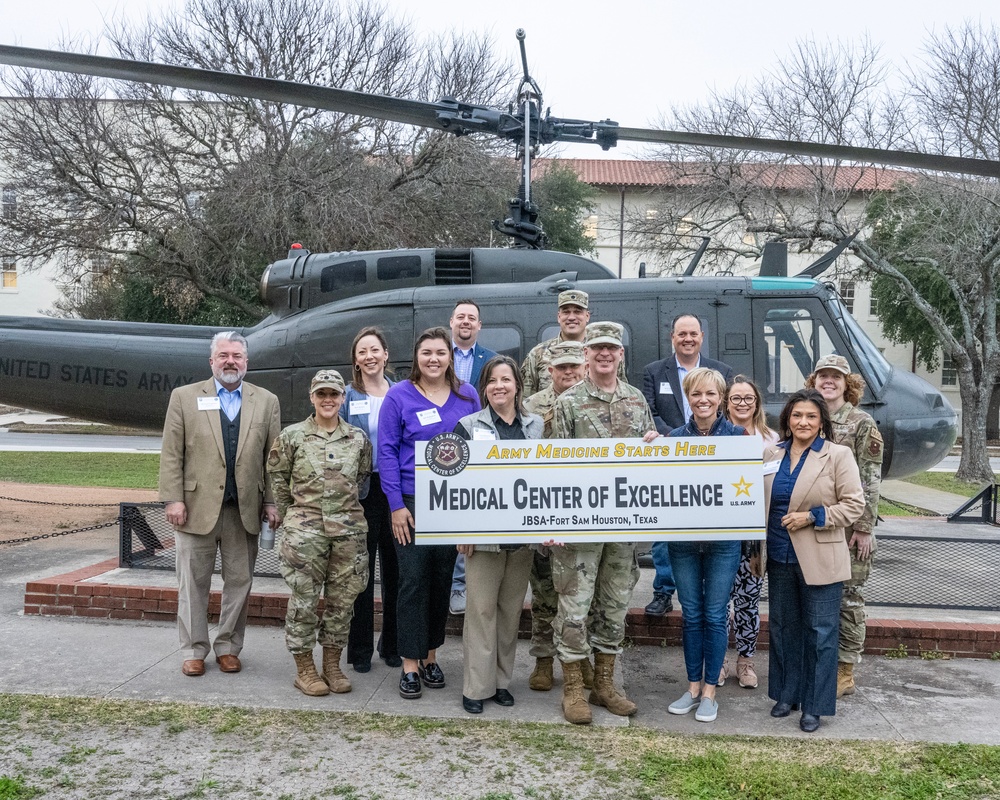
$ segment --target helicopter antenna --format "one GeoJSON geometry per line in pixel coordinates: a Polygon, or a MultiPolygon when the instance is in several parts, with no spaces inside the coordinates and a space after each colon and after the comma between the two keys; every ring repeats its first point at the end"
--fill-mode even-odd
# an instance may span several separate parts
{"type": "Polygon", "coordinates": [[[508,215],[502,223],[494,219],[493,226],[498,232],[513,238],[513,248],[544,249],[545,239],[542,227],[538,220],[539,209],[531,200],[531,160],[533,153],[533,135],[537,138],[539,134],[532,132],[532,120],[540,121],[542,102],[542,93],[537,83],[530,75],[527,61],[524,30],[519,28],[515,33],[519,43],[523,75],[517,90],[517,101],[523,129],[523,138],[521,146],[522,172],[518,195],[510,200],[508,215]]]}

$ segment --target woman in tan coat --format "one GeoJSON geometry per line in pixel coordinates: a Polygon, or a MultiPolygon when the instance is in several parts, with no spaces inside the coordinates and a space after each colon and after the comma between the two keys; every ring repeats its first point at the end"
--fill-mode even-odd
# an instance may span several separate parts
{"type": "Polygon", "coordinates": [[[858,519],[864,511],[864,497],[857,465],[849,448],[831,443],[832,426],[825,402],[817,391],[808,388],[792,395],[782,411],[779,423],[780,442],[765,449],[764,462],[767,521],[766,563],[769,597],[769,696],[776,701],[770,715],[783,718],[801,706],[800,729],[811,733],[819,727],[821,716],[835,715],[840,602],[843,582],[851,577],[850,557],[843,529],[858,519]]]}

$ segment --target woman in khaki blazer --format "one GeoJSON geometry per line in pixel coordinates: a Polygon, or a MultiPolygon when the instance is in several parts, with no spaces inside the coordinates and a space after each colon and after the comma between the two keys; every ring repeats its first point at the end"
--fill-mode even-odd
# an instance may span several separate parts
{"type": "Polygon", "coordinates": [[[769,696],[776,701],[770,715],[782,718],[801,707],[800,729],[809,733],[818,729],[821,716],[835,715],[840,603],[843,582],[851,577],[850,557],[844,531],[864,513],[864,496],[857,466],[850,449],[831,443],[832,426],[825,402],[817,391],[808,388],[792,395],[781,413],[778,430],[782,441],[767,448],[764,455],[767,522],[766,562],[769,596],[769,696]]]}

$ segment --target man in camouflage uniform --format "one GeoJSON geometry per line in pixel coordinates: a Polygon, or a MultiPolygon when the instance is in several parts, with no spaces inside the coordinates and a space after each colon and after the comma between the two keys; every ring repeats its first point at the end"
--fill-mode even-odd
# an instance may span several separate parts
{"type": "MultiPolygon", "coordinates": [[[[592,715],[583,695],[581,662],[595,651],[595,675],[589,703],[602,706],[619,715],[634,715],[637,706],[616,690],[613,679],[615,662],[624,637],[626,615],[638,573],[635,543],[575,543],[552,549],[552,579],[558,595],[558,609],[553,625],[555,645],[564,671],[563,714],[569,723],[590,724],[592,715]]],[[[642,392],[616,377],[623,358],[623,327],[610,321],[589,324],[584,339],[588,376],[583,382],[561,393],[556,402],[552,424],[552,439],[634,438],[656,433],[652,417],[642,392]]]]}
{"type": "Polygon", "coordinates": [[[883,439],[871,416],[857,408],[864,390],[864,382],[860,375],[851,373],[848,361],[842,356],[831,354],[820,359],[806,381],[806,388],[816,388],[823,396],[830,412],[834,431],[833,442],[851,448],[858,465],[866,501],[864,514],[846,533],[851,554],[852,577],[844,586],[840,617],[839,657],[837,698],[855,692],[854,668],[861,660],[866,634],[866,618],[863,588],[870,574],[876,549],[874,530],[877,518],[883,451],[883,439]]]}
{"type": "Polygon", "coordinates": [[[295,660],[298,673],[294,685],[310,697],[351,691],[351,684],[339,665],[342,648],[346,647],[356,597],[366,588],[368,576],[367,525],[359,498],[359,487],[366,486],[372,463],[371,443],[362,431],[340,418],[339,413],[344,397],[344,382],[337,370],[320,370],[311,381],[310,398],[316,412],[303,422],[282,430],[270,449],[267,466],[279,515],[283,521],[279,553],[281,572],[291,591],[286,618],[286,644],[295,660]],[[317,673],[312,654],[317,638],[323,649],[323,676],[317,673]],[[320,620],[317,609],[321,591],[325,599],[325,610],[320,620]]]}
{"type": "MultiPolygon", "coordinates": [[[[560,327],[560,333],[558,337],[541,342],[529,351],[521,367],[521,373],[524,386],[523,395],[526,399],[548,387],[552,380],[549,368],[551,361],[551,350],[557,343],[570,341],[583,342],[586,327],[590,320],[589,295],[583,291],[574,289],[561,292],[558,296],[557,320],[560,327]]],[[[623,361],[619,366],[618,376],[623,382],[627,380],[623,361]]]]}
{"type": "MultiPolygon", "coordinates": [[[[553,586],[550,555],[536,550],[530,575],[532,594],[532,635],[530,653],[537,660],[529,681],[530,688],[537,691],[550,691],[553,684],[553,662],[557,654],[553,639],[552,623],[557,611],[558,596],[553,586]]],[[[549,386],[525,400],[525,409],[542,417],[544,424],[543,438],[550,438],[556,398],[565,391],[580,382],[584,376],[585,361],[583,344],[573,341],[558,342],[550,348],[549,373],[552,381],[549,386]]],[[[582,661],[584,685],[590,689],[594,678],[589,658],[582,661]]]]}

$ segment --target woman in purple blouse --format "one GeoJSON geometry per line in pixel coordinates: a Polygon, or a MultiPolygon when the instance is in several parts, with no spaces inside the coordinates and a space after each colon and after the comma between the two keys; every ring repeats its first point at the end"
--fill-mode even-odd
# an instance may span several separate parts
{"type": "Polygon", "coordinates": [[[430,689],[445,686],[445,677],[437,662],[436,651],[444,642],[449,606],[452,573],[457,552],[453,545],[416,545],[414,540],[415,442],[429,440],[439,433],[452,432],[461,418],[480,409],[480,401],[473,387],[459,381],[453,369],[450,331],[440,326],[423,331],[415,342],[411,377],[392,386],[386,394],[380,414],[378,460],[382,485],[390,507],[399,568],[399,585],[397,611],[398,651],[403,660],[399,691],[404,699],[421,697],[421,683],[430,689]]]}

